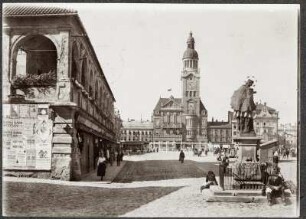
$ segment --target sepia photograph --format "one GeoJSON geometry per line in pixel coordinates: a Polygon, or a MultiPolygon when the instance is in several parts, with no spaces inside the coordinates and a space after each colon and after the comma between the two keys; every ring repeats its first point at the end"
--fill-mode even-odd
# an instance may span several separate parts
{"type": "Polygon", "coordinates": [[[84,218],[126,217],[130,218],[151,217],[234,217],[273,218],[287,217],[296,218],[300,216],[300,151],[299,134],[300,48],[300,4],[222,4],[90,3],[3,3],[2,8],[2,215],[8,217],[65,217],[84,218]]]}

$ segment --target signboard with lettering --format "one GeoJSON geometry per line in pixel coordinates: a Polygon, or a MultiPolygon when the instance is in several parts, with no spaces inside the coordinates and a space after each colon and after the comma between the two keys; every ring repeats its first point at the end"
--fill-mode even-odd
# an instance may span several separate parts
{"type": "Polygon", "coordinates": [[[3,104],[3,137],[2,141],[3,145],[3,165],[4,169],[49,170],[51,169],[51,159],[52,137],[52,132],[53,122],[49,118],[49,105],[45,104],[3,104]]]}

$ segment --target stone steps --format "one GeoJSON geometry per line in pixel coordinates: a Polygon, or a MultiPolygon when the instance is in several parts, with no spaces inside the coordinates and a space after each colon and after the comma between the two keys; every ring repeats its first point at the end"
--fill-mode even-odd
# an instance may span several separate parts
{"type": "MultiPolygon", "coordinates": [[[[262,196],[262,194],[261,190],[229,190],[223,191],[220,187],[216,186],[211,186],[210,189],[211,196],[210,196],[205,200],[208,202],[234,202],[255,203],[265,203],[268,201],[267,200],[266,196],[262,196]]],[[[285,194],[287,198],[293,197],[292,192],[291,194],[290,190],[285,190],[285,194]]],[[[276,198],[276,203],[281,203],[281,198],[276,198]]]]}

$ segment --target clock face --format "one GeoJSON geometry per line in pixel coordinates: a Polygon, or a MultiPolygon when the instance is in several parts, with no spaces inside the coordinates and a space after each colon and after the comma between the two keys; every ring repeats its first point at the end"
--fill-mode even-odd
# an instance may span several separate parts
{"type": "Polygon", "coordinates": [[[196,88],[196,83],[193,81],[189,81],[188,84],[188,89],[191,90],[195,90],[196,88]]]}

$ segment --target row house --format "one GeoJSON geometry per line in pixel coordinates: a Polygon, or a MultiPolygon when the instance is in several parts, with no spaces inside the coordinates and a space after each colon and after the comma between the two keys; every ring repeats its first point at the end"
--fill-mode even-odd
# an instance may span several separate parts
{"type": "Polygon", "coordinates": [[[214,118],[212,118],[212,121],[208,122],[208,138],[210,143],[215,144],[224,145],[228,145],[232,143],[232,112],[228,112],[228,121],[222,121],[214,120],[214,118]]]}
{"type": "Polygon", "coordinates": [[[78,15],[77,11],[73,10],[54,7],[10,6],[4,6],[3,47],[3,107],[5,112],[3,116],[4,132],[3,140],[4,150],[4,169],[11,174],[33,176],[66,180],[79,180],[84,175],[95,169],[98,154],[116,145],[116,136],[114,124],[114,105],[115,99],[86,31],[78,15]]]}
{"type": "Polygon", "coordinates": [[[124,151],[130,151],[134,152],[139,151],[143,151],[149,149],[150,144],[153,140],[153,126],[152,122],[148,121],[141,121],[129,120],[127,121],[122,123],[121,136],[121,146],[124,151]]]}

